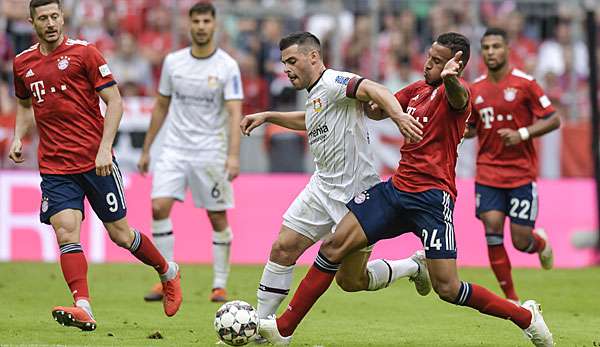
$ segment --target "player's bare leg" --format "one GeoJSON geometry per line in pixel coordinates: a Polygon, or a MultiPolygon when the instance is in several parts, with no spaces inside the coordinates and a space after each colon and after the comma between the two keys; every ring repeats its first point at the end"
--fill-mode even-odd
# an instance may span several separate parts
{"type": "Polygon", "coordinates": [[[114,222],[104,223],[107,230],[112,241],[121,247],[128,249],[136,258],[145,264],[153,267],[157,272],[162,283],[164,292],[163,305],[166,316],[173,316],[178,310],[182,301],[180,282],[180,274],[178,265],[173,262],[168,262],[160,253],[149,238],[135,229],[130,227],[125,217],[114,222]]]}
{"type": "MultiPolygon", "coordinates": [[[[152,229],[153,241],[158,249],[168,262],[174,261],[174,244],[175,240],[173,231],[173,227],[170,215],[175,199],[171,197],[159,197],[152,199],[152,229]]],[[[162,283],[159,282],[154,284],[150,291],[144,296],[144,301],[162,301],[163,297],[163,292],[162,283]]]]}
{"type": "Polygon", "coordinates": [[[504,319],[509,319],[522,329],[535,346],[549,347],[554,345],[552,336],[541,315],[541,311],[538,304],[532,300],[526,301],[522,306],[518,306],[507,300],[503,299],[486,289],[475,284],[464,282],[459,280],[455,259],[427,259],[428,267],[433,287],[441,299],[455,305],[466,306],[476,309],[481,313],[504,319]]]}
{"type": "Polygon", "coordinates": [[[230,251],[233,234],[228,223],[226,211],[206,211],[213,229],[212,240],[213,245],[212,249],[213,253],[213,282],[212,291],[209,299],[214,302],[223,302],[227,301],[226,285],[230,270],[230,251]]]}
{"type": "Polygon", "coordinates": [[[273,244],[270,253],[269,260],[264,268],[257,293],[258,301],[257,309],[259,317],[264,319],[276,313],[279,306],[289,292],[293,276],[293,270],[297,260],[304,251],[314,244],[314,241],[282,224],[278,237],[273,244]]]}
{"type": "Polygon", "coordinates": [[[511,235],[513,244],[515,248],[523,252],[530,253],[537,253],[539,257],[542,268],[547,269],[551,269],[553,266],[553,251],[545,231],[542,228],[534,229],[530,226],[511,223],[511,235]]]}
{"type": "Polygon", "coordinates": [[[87,279],[87,262],[80,243],[80,230],[82,219],[82,212],[74,209],[66,209],[57,213],[50,218],[50,222],[55,232],[58,244],[61,252],[60,259],[61,268],[65,279],[73,296],[74,306],[58,306],[53,308],[52,315],[57,322],[65,326],[74,326],[86,331],[90,331],[95,330],[96,326],[90,303],[87,279]]]}
{"type": "Polygon", "coordinates": [[[396,260],[376,259],[372,261],[368,261],[371,254],[372,247],[368,247],[352,253],[345,257],[341,264],[335,278],[338,285],[345,291],[352,292],[365,290],[372,291],[379,290],[387,287],[400,278],[407,277],[416,284],[416,288],[420,295],[426,295],[430,292],[431,288],[423,252],[416,252],[411,258],[396,260]]]}
{"type": "Polygon", "coordinates": [[[519,304],[519,299],[514,287],[511,270],[511,263],[504,245],[504,226],[505,216],[504,212],[494,210],[483,212],[479,216],[484,226],[490,265],[506,298],[512,302],[519,304]]]}

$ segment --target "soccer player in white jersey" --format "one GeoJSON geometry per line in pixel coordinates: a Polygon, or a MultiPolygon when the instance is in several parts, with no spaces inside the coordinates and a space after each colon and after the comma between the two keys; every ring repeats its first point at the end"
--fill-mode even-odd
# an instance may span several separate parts
{"type": "MultiPolygon", "coordinates": [[[[345,205],[351,198],[367,200],[370,196],[360,193],[381,181],[373,164],[366,124],[366,105],[356,99],[356,94],[359,89],[368,96],[367,102],[373,102],[390,115],[399,128],[415,141],[420,140],[421,126],[414,118],[403,112],[396,99],[384,86],[350,73],[327,69],[323,64],[319,40],[312,33],[302,32],[288,35],[280,41],[281,59],[288,77],[296,90],[306,89],[308,93],[305,111],[287,112],[263,112],[243,117],[241,124],[242,132],[247,135],[255,128],[267,121],[294,130],[307,130],[309,146],[315,158],[316,169],[308,184],[291,205],[283,217],[283,223],[278,238],[273,245],[261,279],[258,291],[258,313],[261,319],[273,314],[290,290],[293,268],[300,255],[313,244],[332,232],[335,226],[348,211],[345,205]]],[[[408,277],[415,282],[419,294],[427,295],[431,288],[423,255],[419,251],[409,259],[395,260],[378,259],[368,262],[372,248],[366,248],[345,259],[336,277],[337,284],[346,291],[375,290],[384,288],[400,277],[408,277]]]]}
{"type": "MultiPolygon", "coordinates": [[[[240,120],[243,94],[239,68],[235,60],[217,46],[213,37],[216,28],[215,9],[211,3],[201,2],[191,7],[189,11],[191,46],[168,54],[163,64],[158,95],[138,166],[141,173],[148,172],[150,160],[150,148],[159,130],[166,121],[165,133],[161,154],[156,163],[153,178],[152,196],[153,238],[158,248],[168,260],[173,259],[174,237],[170,213],[175,200],[183,201],[188,185],[191,190],[195,206],[206,209],[212,228],[214,278],[210,300],[216,302],[226,301],[226,285],[229,272],[229,261],[230,247],[233,235],[228,223],[226,211],[234,206],[231,182],[239,173],[239,160],[240,134],[238,127],[240,120]]],[[[162,288],[158,283],[144,299],[148,301],[162,300],[162,288]]]]}

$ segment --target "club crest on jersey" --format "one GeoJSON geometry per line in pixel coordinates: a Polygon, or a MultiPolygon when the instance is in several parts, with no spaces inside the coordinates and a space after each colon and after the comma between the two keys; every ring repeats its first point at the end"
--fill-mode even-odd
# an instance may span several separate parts
{"type": "Polygon", "coordinates": [[[208,87],[213,89],[218,87],[218,80],[217,76],[208,76],[207,82],[208,86],[208,87]]]}
{"type": "Polygon", "coordinates": [[[354,198],[354,203],[358,204],[362,204],[363,203],[367,200],[370,199],[369,193],[366,191],[364,191],[360,193],[354,198]]]}
{"type": "Polygon", "coordinates": [[[517,91],[515,88],[507,88],[505,89],[504,90],[504,97],[505,101],[510,102],[514,101],[516,97],[517,91]]]}
{"type": "Polygon", "coordinates": [[[61,57],[57,59],[58,64],[57,65],[58,69],[61,70],[65,70],[69,65],[70,57],[65,56],[61,56],[61,57]]]}
{"type": "Polygon", "coordinates": [[[322,102],[320,98],[317,98],[312,100],[313,106],[313,111],[317,113],[322,111],[323,107],[322,102]]]}
{"type": "Polygon", "coordinates": [[[41,211],[44,213],[48,211],[49,205],[48,197],[42,197],[41,207],[41,211]]]}

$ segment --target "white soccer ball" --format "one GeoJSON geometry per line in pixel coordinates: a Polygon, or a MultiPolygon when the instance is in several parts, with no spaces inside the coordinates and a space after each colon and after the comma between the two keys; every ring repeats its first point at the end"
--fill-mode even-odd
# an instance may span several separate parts
{"type": "Polygon", "coordinates": [[[217,310],[214,322],[214,327],[220,340],[231,346],[240,346],[245,345],[257,334],[259,326],[259,320],[256,310],[246,302],[237,300],[225,303],[217,310]]]}

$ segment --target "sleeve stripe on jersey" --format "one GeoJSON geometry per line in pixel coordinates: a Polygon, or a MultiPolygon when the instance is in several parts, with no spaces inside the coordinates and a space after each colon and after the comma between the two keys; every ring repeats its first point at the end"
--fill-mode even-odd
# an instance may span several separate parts
{"type": "Polygon", "coordinates": [[[96,91],[98,92],[106,88],[116,84],[116,81],[113,80],[95,88],[96,91]]]}
{"type": "Polygon", "coordinates": [[[346,96],[349,98],[355,99],[358,88],[360,84],[364,79],[365,78],[361,78],[353,77],[348,83],[346,89],[346,96]]]}

